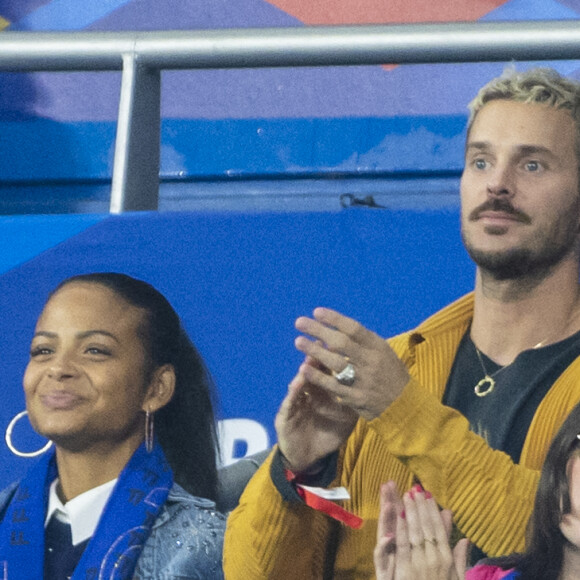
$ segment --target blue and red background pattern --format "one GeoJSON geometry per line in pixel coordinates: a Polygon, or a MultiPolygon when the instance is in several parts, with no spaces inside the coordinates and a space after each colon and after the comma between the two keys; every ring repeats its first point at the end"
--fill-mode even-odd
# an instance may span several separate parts
{"type": "MultiPolygon", "coordinates": [[[[166,71],[162,78],[162,209],[199,209],[211,183],[211,194],[228,195],[233,188],[251,195],[261,179],[292,180],[293,192],[309,194],[325,188],[336,176],[353,178],[352,191],[362,188],[361,179],[372,179],[378,192],[400,176],[425,177],[457,176],[461,168],[463,133],[467,103],[482,84],[502,71],[506,63],[265,69],[255,70],[166,71]],[[254,189],[242,187],[251,180],[254,189]]],[[[106,211],[120,86],[120,72],[23,74],[9,73],[0,74],[0,182],[4,193],[0,213],[87,211],[106,211]]],[[[128,30],[293,27],[315,25],[480,20],[578,19],[580,12],[580,0],[429,0],[363,0],[275,0],[211,0],[94,0],[86,3],[73,0],[1,0],[0,13],[5,30],[36,31],[128,30]]],[[[578,77],[579,62],[552,63],[563,72],[578,77]]]]}

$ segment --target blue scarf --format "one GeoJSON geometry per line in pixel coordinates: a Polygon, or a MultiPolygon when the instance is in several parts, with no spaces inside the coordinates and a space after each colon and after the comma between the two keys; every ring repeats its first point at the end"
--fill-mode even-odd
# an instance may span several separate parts
{"type": "MultiPolygon", "coordinates": [[[[154,522],[166,500],[173,481],[173,475],[160,446],[156,443],[151,453],[146,452],[144,444],[138,448],[120,475],[98,523],[97,527],[74,572],[71,580],[91,580],[99,578],[121,580],[132,579],[137,562],[154,522]]],[[[0,527],[0,576],[4,573],[2,580],[29,580],[43,577],[44,545],[44,524],[50,484],[58,476],[54,449],[30,469],[13,496],[0,527]]]]}

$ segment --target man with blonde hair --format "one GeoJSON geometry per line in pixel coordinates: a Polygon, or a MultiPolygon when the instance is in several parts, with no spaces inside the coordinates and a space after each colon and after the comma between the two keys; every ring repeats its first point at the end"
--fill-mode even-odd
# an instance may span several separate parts
{"type": "MultiPolygon", "coordinates": [[[[461,188],[461,236],[477,268],[474,291],[430,317],[416,329],[385,341],[356,321],[328,308],[315,308],[312,317],[298,318],[296,347],[307,356],[290,385],[276,419],[278,446],[252,479],[229,521],[225,549],[225,569],[227,579],[361,579],[374,577],[373,553],[381,483],[393,479],[401,493],[418,483],[431,492],[439,504],[453,512],[458,530],[487,555],[498,555],[521,551],[542,463],[552,437],[580,397],[580,308],[579,289],[580,231],[579,150],[580,85],[546,68],[519,73],[511,71],[486,85],[471,104],[461,188]],[[350,496],[337,509],[302,485],[344,486],[350,496]]],[[[415,543],[435,542],[435,538],[414,538],[415,543]]]]}

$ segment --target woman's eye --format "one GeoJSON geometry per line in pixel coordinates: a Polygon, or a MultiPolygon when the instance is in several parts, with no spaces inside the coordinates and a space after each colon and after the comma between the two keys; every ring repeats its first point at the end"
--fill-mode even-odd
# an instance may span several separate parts
{"type": "Polygon", "coordinates": [[[30,357],[44,356],[53,353],[52,349],[50,349],[46,347],[36,347],[31,349],[30,353],[30,357]]]}
{"type": "Polygon", "coordinates": [[[101,355],[106,356],[110,355],[110,351],[101,347],[90,347],[86,349],[86,353],[93,355],[101,355]]]}
{"type": "Polygon", "coordinates": [[[476,169],[482,170],[486,168],[487,167],[487,163],[484,159],[478,158],[480,159],[475,159],[473,164],[476,169]]]}

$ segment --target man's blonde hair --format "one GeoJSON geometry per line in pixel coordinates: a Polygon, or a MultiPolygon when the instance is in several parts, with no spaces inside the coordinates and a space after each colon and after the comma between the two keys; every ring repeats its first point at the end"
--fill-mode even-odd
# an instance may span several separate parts
{"type": "Polygon", "coordinates": [[[580,161],[580,82],[566,78],[553,69],[547,68],[534,68],[523,72],[519,72],[513,69],[508,69],[501,76],[494,79],[482,87],[474,99],[469,103],[468,108],[470,112],[467,130],[470,130],[476,116],[486,103],[495,100],[507,100],[519,102],[544,104],[551,107],[568,110],[576,125],[576,144],[577,155],[580,161]]]}

